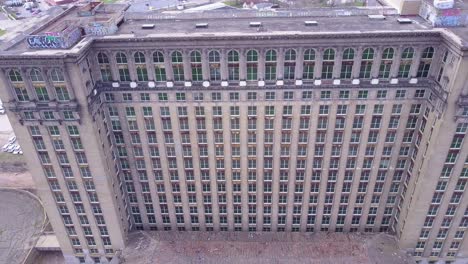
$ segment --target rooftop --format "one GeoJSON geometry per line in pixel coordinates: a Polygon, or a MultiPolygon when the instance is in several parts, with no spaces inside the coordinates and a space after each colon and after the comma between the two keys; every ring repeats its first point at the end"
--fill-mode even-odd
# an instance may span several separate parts
{"type": "Polygon", "coordinates": [[[413,23],[409,24],[401,24],[397,22],[398,16],[393,15],[387,16],[383,20],[377,19],[371,19],[366,15],[359,15],[357,16],[313,17],[309,16],[285,17],[232,17],[232,19],[227,19],[223,16],[187,19],[187,18],[182,19],[176,18],[158,19],[144,18],[136,19],[132,16],[123,24],[119,27],[117,34],[132,34],[136,37],[160,37],[165,36],[169,37],[176,36],[204,36],[263,35],[286,34],[313,34],[336,33],[360,33],[367,32],[412,31],[427,30],[433,28],[422,19],[418,17],[412,18],[413,23]],[[154,29],[142,29],[142,24],[155,24],[154,29]],[[207,27],[201,28],[195,28],[198,23],[208,23],[207,27]],[[305,21],[316,21],[317,25],[306,25],[305,21]]]}
{"type": "Polygon", "coordinates": [[[401,33],[405,34],[416,33],[436,33],[443,32],[461,45],[468,47],[468,30],[464,27],[456,27],[448,29],[440,28],[435,28],[427,21],[419,16],[405,17],[409,23],[402,23],[395,9],[387,7],[371,7],[284,9],[262,11],[256,10],[203,10],[191,12],[175,11],[169,11],[161,12],[157,11],[140,13],[126,11],[129,5],[119,4],[104,4],[93,2],[85,6],[73,6],[59,15],[54,15],[43,26],[35,28],[28,33],[23,31],[15,40],[8,43],[9,47],[3,50],[3,55],[50,56],[62,56],[68,54],[78,53],[95,39],[106,41],[120,39],[124,40],[185,38],[188,36],[196,38],[231,37],[269,37],[283,35],[300,36],[347,35],[401,33]],[[202,23],[205,26],[195,26],[202,23]]]}

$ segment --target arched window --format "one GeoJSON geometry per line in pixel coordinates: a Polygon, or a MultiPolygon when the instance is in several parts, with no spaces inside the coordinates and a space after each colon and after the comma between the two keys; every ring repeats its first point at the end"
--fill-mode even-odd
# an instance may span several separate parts
{"type": "Polygon", "coordinates": [[[323,58],[324,61],[333,61],[335,58],[335,52],[334,50],[329,48],[324,51],[323,58]]]}
{"type": "Polygon", "coordinates": [[[61,70],[56,68],[54,68],[53,70],[52,68],[51,74],[51,78],[52,82],[65,82],[64,77],[61,70]]]}
{"type": "Polygon", "coordinates": [[[192,80],[195,81],[201,81],[203,80],[201,54],[199,51],[193,51],[190,53],[190,57],[192,76],[192,80]]]}
{"type": "Polygon", "coordinates": [[[421,59],[419,65],[417,75],[417,77],[428,77],[431,64],[434,53],[434,48],[432,47],[428,47],[424,49],[421,55],[421,59]]]}
{"type": "Polygon", "coordinates": [[[162,52],[157,51],[153,53],[153,60],[155,71],[155,81],[162,82],[162,81],[166,81],[166,73],[164,61],[164,56],[162,52]]]}
{"type": "Polygon", "coordinates": [[[303,62],[303,79],[309,80],[314,78],[315,57],[315,50],[311,49],[307,49],[304,51],[303,62]]]}
{"type": "Polygon", "coordinates": [[[108,56],[105,54],[101,52],[99,52],[97,56],[98,64],[99,64],[102,81],[106,82],[107,81],[111,81],[112,77],[111,69],[108,56]]]}
{"type": "Polygon", "coordinates": [[[414,55],[414,50],[412,47],[408,47],[404,49],[401,55],[400,65],[399,66],[398,75],[396,75],[400,78],[408,78],[409,76],[410,70],[414,55]]]}
{"type": "Polygon", "coordinates": [[[247,62],[257,62],[258,60],[258,55],[257,51],[253,50],[249,50],[247,53],[247,62]]]}
{"type": "Polygon", "coordinates": [[[60,69],[54,68],[51,72],[51,77],[56,95],[58,101],[68,101],[70,100],[70,96],[67,88],[65,84],[65,80],[62,72],[60,69]]]}
{"type": "MultiPolygon", "coordinates": [[[[38,101],[49,101],[50,99],[48,92],[42,77],[39,69],[33,69],[30,74],[31,74],[31,79],[33,82],[33,86],[37,96],[38,101]],[[33,78],[38,78],[41,80],[39,81],[34,81],[33,78]],[[38,74],[38,76],[34,75],[38,74]]],[[[53,81],[54,77],[54,73],[60,70],[54,68],[51,72],[51,78],[53,81]]]]}
{"type": "Polygon", "coordinates": [[[220,57],[220,53],[217,51],[210,51],[208,54],[209,65],[210,71],[210,80],[213,81],[219,81],[221,80],[220,61],[221,61],[220,57]]]}
{"type": "Polygon", "coordinates": [[[172,63],[181,63],[183,62],[183,58],[182,53],[178,51],[174,51],[173,53],[172,51],[171,57],[172,63]]]}
{"type": "Polygon", "coordinates": [[[265,54],[265,80],[276,80],[276,78],[277,54],[275,50],[268,50],[265,54]]]}
{"type": "Polygon", "coordinates": [[[390,76],[390,71],[392,66],[394,54],[394,49],[392,48],[385,48],[382,54],[382,58],[381,63],[379,69],[379,78],[389,78],[390,76]]]}
{"type": "Polygon", "coordinates": [[[295,61],[296,59],[296,54],[295,50],[291,49],[290,49],[285,52],[285,61],[295,61]]]}
{"type": "Polygon", "coordinates": [[[145,55],[141,52],[136,52],[134,55],[134,60],[136,64],[141,64],[146,62],[145,57],[145,55]]]}
{"type": "Polygon", "coordinates": [[[232,50],[228,52],[228,76],[228,80],[239,80],[239,54],[237,51],[233,50],[232,50]]]}
{"type": "Polygon", "coordinates": [[[360,72],[359,77],[362,78],[370,78],[371,76],[371,71],[373,63],[374,55],[374,50],[371,48],[367,48],[363,50],[361,65],[360,68],[360,72]]]}
{"type": "Polygon", "coordinates": [[[333,49],[329,48],[330,49],[326,49],[323,54],[322,71],[321,78],[324,79],[332,79],[333,77],[333,71],[335,55],[335,51],[333,49]]]}
{"type": "Polygon", "coordinates": [[[352,77],[352,72],[354,61],[354,53],[355,55],[354,49],[350,48],[346,48],[343,52],[343,56],[342,61],[340,76],[341,79],[348,79],[352,77]]]}
{"type": "Polygon", "coordinates": [[[22,82],[23,80],[21,75],[19,71],[20,70],[12,69],[14,70],[10,70],[9,74],[9,78],[11,82],[22,82]]]}
{"type": "Polygon", "coordinates": [[[29,101],[29,97],[26,89],[23,82],[23,79],[19,70],[17,69],[11,69],[8,74],[9,78],[13,85],[18,101],[29,101]]]}
{"type": "Polygon", "coordinates": [[[426,59],[432,59],[434,54],[434,48],[432,47],[428,47],[423,50],[421,58],[426,59]]]}
{"type": "Polygon", "coordinates": [[[257,80],[258,78],[258,52],[254,50],[249,50],[247,53],[247,80],[252,81],[257,80]]]}
{"type": "Polygon", "coordinates": [[[232,50],[228,52],[228,62],[238,62],[239,60],[239,53],[236,51],[234,50],[232,50]]]}
{"type": "Polygon", "coordinates": [[[116,61],[119,73],[119,77],[120,81],[125,82],[130,82],[131,80],[127,62],[127,58],[125,54],[121,52],[118,52],[116,55],[116,61]]]}
{"type": "Polygon", "coordinates": [[[43,82],[44,80],[42,76],[42,75],[41,71],[37,68],[33,68],[30,73],[30,77],[32,82],[43,82]]]}
{"type": "Polygon", "coordinates": [[[127,62],[127,58],[125,54],[121,52],[118,52],[116,55],[116,63],[119,64],[126,64],[127,62]]]}
{"type": "Polygon", "coordinates": [[[148,75],[146,64],[146,61],[144,53],[140,52],[136,52],[134,55],[134,59],[137,75],[137,80],[140,81],[147,81],[149,80],[148,75]]]}
{"type": "Polygon", "coordinates": [[[174,81],[184,81],[184,75],[183,60],[182,53],[178,51],[174,51],[171,55],[172,66],[174,81]]]}
{"type": "Polygon", "coordinates": [[[401,59],[412,59],[414,56],[414,49],[411,47],[407,47],[409,48],[405,48],[402,53],[401,59]]]}
{"type": "Polygon", "coordinates": [[[153,53],[153,62],[156,63],[164,63],[164,56],[162,52],[157,51],[153,53]]]}
{"type": "Polygon", "coordinates": [[[287,49],[284,55],[284,67],[283,78],[286,80],[293,80],[295,77],[295,73],[296,55],[296,51],[292,49],[287,49]]]}
{"type": "Polygon", "coordinates": [[[100,64],[108,64],[109,62],[108,56],[105,54],[101,52],[99,52],[97,56],[98,62],[100,64]]]}
{"type": "Polygon", "coordinates": [[[220,61],[220,55],[218,51],[210,51],[209,54],[209,62],[212,63],[219,63],[220,61]]]}
{"type": "Polygon", "coordinates": [[[201,53],[198,51],[192,51],[190,54],[190,59],[191,63],[201,63],[201,53]]]}

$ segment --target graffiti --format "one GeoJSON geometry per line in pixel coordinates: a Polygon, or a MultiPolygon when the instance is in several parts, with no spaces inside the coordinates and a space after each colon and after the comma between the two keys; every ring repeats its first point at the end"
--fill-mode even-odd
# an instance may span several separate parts
{"type": "Polygon", "coordinates": [[[62,48],[63,43],[63,39],[60,37],[51,36],[43,35],[32,35],[34,36],[29,36],[27,39],[28,45],[32,48],[44,48],[48,49],[53,48],[57,49],[58,48],[62,48]]]}
{"type": "Polygon", "coordinates": [[[71,47],[75,44],[81,39],[82,35],[80,28],[77,27],[69,33],[65,43],[65,48],[69,48],[71,47]]]}
{"type": "Polygon", "coordinates": [[[460,9],[448,9],[446,10],[442,10],[442,16],[456,16],[460,15],[461,11],[460,9]]]}
{"type": "Polygon", "coordinates": [[[118,29],[116,25],[110,25],[108,26],[101,23],[92,23],[94,24],[89,24],[89,25],[85,27],[85,33],[88,35],[98,36],[102,36],[114,34],[117,30],[118,29]]]}
{"type": "Polygon", "coordinates": [[[72,29],[68,34],[61,35],[60,33],[51,32],[47,32],[42,35],[33,35],[28,37],[27,40],[28,45],[32,48],[53,49],[64,49],[69,48],[79,41],[81,37],[81,32],[79,28],[72,29]]]}
{"type": "Polygon", "coordinates": [[[446,16],[444,17],[439,17],[434,21],[435,26],[449,27],[460,26],[464,24],[464,21],[462,16],[446,16]]]}

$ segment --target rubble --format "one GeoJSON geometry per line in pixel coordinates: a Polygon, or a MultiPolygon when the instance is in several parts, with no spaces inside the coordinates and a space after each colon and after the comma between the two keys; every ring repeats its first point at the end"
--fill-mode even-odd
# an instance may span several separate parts
{"type": "Polygon", "coordinates": [[[411,258],[398,249],[396,241],[392,236],[385,234],[333,233],[260,233],[238,232],[170,232],[137,231],[129,234],[129,244],[122,252],[122,262],[135,264],[158,263],[253,263],[257,264],[268,263],[278,263],[349,264],[375,264],[382,264],[387,263],[400,264],[415,263],[411,258]]]}

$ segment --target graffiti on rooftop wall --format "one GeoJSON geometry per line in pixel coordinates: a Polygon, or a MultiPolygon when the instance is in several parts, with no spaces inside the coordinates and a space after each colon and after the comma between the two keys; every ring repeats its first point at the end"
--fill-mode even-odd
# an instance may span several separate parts
{"type": "Polygon", "coordinates": [[[445,9],[447,10],[442,10],[441,13],[442,16],[457,16],[461,14],[461,10],[459,9],[445,9]]]}
{"type": "Polygon", "coordinates": [[[85,33],[88,35],[98,36],[102,36],[114,34],[117,30],[118,29],[116,25],[112,25],[94,22],[89,24],[85,27],[85,33]]]}
{"type": "Polygon", "coordinates": [[[29,36],[27,39],[28,45],[32,48],[43,48],[48,49],[55,48],[62,48],[63,44],[63,39],[60,37],[44,35],[32,35],[34,36],[29,36]]]}
{"type": "Polygon", "coordinates": [[[62,35],[57,32],[46,32],[40,35],[32,35],[27,38],[27,42],[30,48],[52,49],[63,49],[72,47],[76,42],[78,42],[81,37],[81,31],[79,28],[75,28],[66,34],[62,35]]]}

